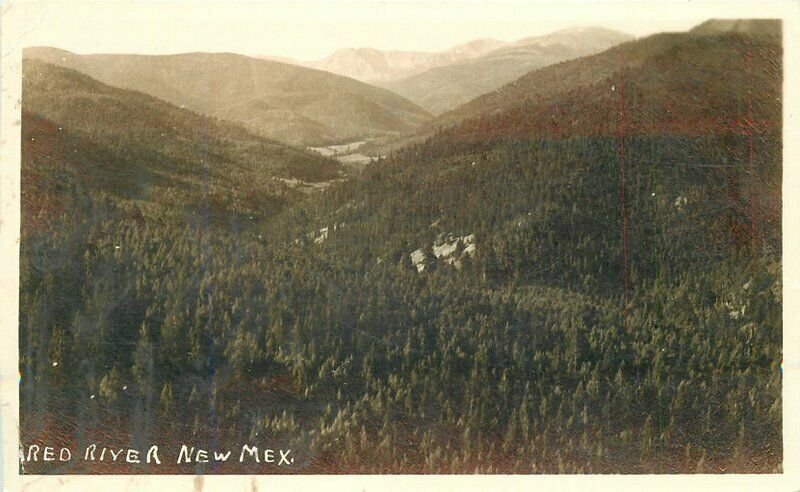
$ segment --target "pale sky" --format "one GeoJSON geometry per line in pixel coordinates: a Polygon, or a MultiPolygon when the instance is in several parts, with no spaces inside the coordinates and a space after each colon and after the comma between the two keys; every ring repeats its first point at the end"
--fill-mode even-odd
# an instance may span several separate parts
{"type": "Polygon", "coordinates": [[[562,2],[558,4],[538,2],[349,2],[284,3],[272,2],[224,3],[208,2],[156,2],[139,0],[135,3],[116,1],[90,2],[23,2],[3,8],[19,9],[16,16],[23,19],[16,38],[21,46],[47,45],[82,53],[135,53],[158,54],[200,51],[218,52],[223,51],[252,55],[284,56],[304,60],[323,58],[339,48],[354,47],[400,50],[438,51],[469,40],[488,37],[509,41],[550,32],[569,26],[603,26],[638,36],[664,31],[683,31],[711,17],[741,17],[747,15],[728,3],[724,8],[710,2],[562,2]]]}

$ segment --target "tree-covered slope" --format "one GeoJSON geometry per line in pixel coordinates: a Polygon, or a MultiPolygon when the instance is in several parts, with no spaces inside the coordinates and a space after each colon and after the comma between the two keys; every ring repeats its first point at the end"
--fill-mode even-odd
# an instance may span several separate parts
{"type": "Polygon", "coordinates": [[[740,32],[683,36],[667,50],[643,51],[639,68],[625,66],[583,91],[565,90],[539,106],[525,101],[521,111],[480,115],[485,127],[462,125],[403,150],[285,217],[288,231],[313,230],[306,253],[324,260],[333,285],[317,284],[326,293],[367,291],[356,325],[363,333],[351,334],[344,325],[334,331],[355,338],[343,351],[358,361],[358,343],[371,347],[387,380],[385,414],[402,423],[382,427],[379,434],[392,443],[404,440],[409,432],[420,440],[391,456],[389,470],[577,471],[620,472],[766,471],[779,469],[781,458],[781,48],[772,40],[740,32]]]}
{"type": "MultiPolygon", "coordinates": [[[[190,112],[141,93],[110,87],[78,72],[34,60],[26,60],[23,71],[24,139],[25,167],[51,181],[55,172],[66,172],[67,181],[83,188],[138,202],[145,207],[159,207],[162,212],[173,214],[207,200],[209,214],[272,215],[301,194],[285,184],[286,180],[296,179],[312,182],[328,181],[340,177],[340,164],[315,154],[257,136],[236,125],[190,112]]],[[[45,193],[40,198],[46,201],[52,199],[45,193]]]]}

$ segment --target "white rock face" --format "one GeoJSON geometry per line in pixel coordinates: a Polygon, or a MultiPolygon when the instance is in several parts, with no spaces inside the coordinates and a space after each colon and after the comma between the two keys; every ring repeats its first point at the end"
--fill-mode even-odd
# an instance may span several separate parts
{"type": "Polygon", "coordinates": [[[454,253],[457,247],[457,241],[450,243],[446,242],[440,245],[434,245],[433,248],[434,255],[438,258],[447,257],[454,253]]]}
{"type": "Polygon", "coordinates": [[[435,256],[438,258],[448,258],[455,252],[459,241],[463,242],[465,254],[472,254],[475,250],[474,242],[475,238],[474,234],[470,234],[465,236],[457,236],[449,235],[444,239],[438,239],[432,248],[435,256]]]}
{"type": "MultiPolygon", "coordinates": [[[[458,270],[461,266],[461,259],[464,255],[473,256],[476,250],[475,239],[474,234],[462,236],[454,236],[452,233],[447,235],[440,235],[434,243],[432,249],[435,259],[443,260],[446,264],[455,266],[458,270]],[[463,249],[460,255],[455,254],[458,248],[459,240],[463,245],[463,249]]],[[[424,271],[428,260],[427,256],[421,247],[410,254],[411,259],[418,272],[424,271]]]]}
{"type": "Polygon", "coordinates": [[[410,255],[412,263],[416,268],[419,273],[425,270],[425,264],[426,256],[422,249],[418,249],[411,253],[410,255]]]}

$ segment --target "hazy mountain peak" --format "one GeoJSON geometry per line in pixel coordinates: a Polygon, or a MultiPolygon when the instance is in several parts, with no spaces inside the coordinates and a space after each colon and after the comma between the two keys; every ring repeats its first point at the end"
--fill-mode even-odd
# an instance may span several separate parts
{"type": "Polygon", "coordinates": [[[493,50],[504,46],[508,44],[507,42],[491,38],[481,38],[456,45],[447,50],[445,52],[460,54],[467,56],[480,56],[493,50]]]}
{"type": "Polygon", "coordinates": [[[537,36],[524,38],[512,43],[513,47],[530,45],[543,46],[549,46],[560,44],[573,49],[588,49],[593,45],[600,43],[607,47],[616,44],[634,39],[634,37],[625,33],[602,27],[596,26],[578,26],[565,28],[548,34],[537,36]]]}

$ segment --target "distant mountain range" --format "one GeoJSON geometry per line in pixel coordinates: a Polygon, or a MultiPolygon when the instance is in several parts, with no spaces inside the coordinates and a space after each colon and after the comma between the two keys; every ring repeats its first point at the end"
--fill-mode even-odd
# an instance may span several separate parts
{"type": "Polygon", "coordinates": [[[149,94],[176,105],[237,123],[260,135],[294,144],[310,145],[344,142],[366,137],[408,132],[430,118],[429,113],[392,92],[351,79],[326,72],[284,63],[225,53],[194,53],[158,56],[130,55],[80,55],[53,48],[28,48],[24,57],[38,59],[84,73],[106,84],[149,94]]]}
{"type": "Polygon", "coordinates": [[[55,48],[39,47],[26,49],[24,56],[75,70],[111,86],[143,92],[178,106],[236,123],[259,135],[296,145],[311,146],[344,143],[376,137],[398,136],[416,131],[431,119],[431,113],[437,114],[456,107],[480,95],[494,90],[536,68],[599,51],[629,39],[627,35],[600,28],[575,28],[509,43],[492,39],[477,39],[441,52],[382,51],[369,48],[339,50],[326,59],[306,63],[280,58],[255,58],[227,53],[190,53],[174,55],[77,54],[55,48]]]}
{"type": "Polygon", "coordinates": [[[341,49],[324,59],[312,62],[293,62],[350,77],[386,88],[414,102],[432,113],[437,114],[454,108],[482,94],[494,90],[534,69],[567,60],[599,52],[617,44],[633,39],[630,35],[598,27],[564,29],[547,35],[524,38],[514,42],[506,42],[493,39],[479,39],[439,52],[383,51],[370,48],[341,49]]]}
{"type": "MultiPolygon", "coordinates": [[[[510,43],[489,39],[479,39],[441,52],[381,51],[368,48],[340,50],[324,60],[308,63],[320,69],[304,67],[281,61],[253,58],[231,54],[194,53],[162,56],[126,55],[79,55],[53,48],[27,48],[25,56],[73,69],[112,86],[141,91],[182,107],[234,122],[259,135],[298,145],[310,146],[349,142],[370,137],[417,135],[412,140],[472,120],[484,122],[468,131],[501,134],[508,129],[498,123],[503,114],[545,104],[562,104],[562,111],[577,111],[574,124],[599,115],[594,97],[568,104],[552,102],[556,99],[572,98],[620,71],[638,70],[646,60],[667,54],[686,39],[745,32],[759,39],[775,39],[774,24],[756,20],[711,20],[686,33],[663,33],[633,42],[631,36],[600,27],[571,28],[510,43]],[[370,80],[384,88],[379,88],[349,77],[370,80]],[[395,80],[391,78],[415,72],[412,76],[395,80]]],[[[527,118],[526,127],[544,124],[541,120],[527,118]]],[[[551,110],[550,129],[565,123],[552,121],[556,112],[551,110]]],[[[691,71],[688,65],[674,70],[691,71]]]]}
{"type": "Polygon", "coordinates": [[[477,58],[509,43],[494,39],[477,39],[440,52],[402,51],[383,51],[371,48],[350,48],[340,49],[324,59],[308,62],[293,62],[299,64],[349,77],[366,82],[373,83],[384,82],[401,79],[438,67],[477,58]]]}
{"type": "Polygon", "coordinates": [[[633,36],[602,28],[592,27],[566,29],[547,35],[523,39],[475,58],[434,68],[408,78],[378,84],[411,100],[432,113],[437,114],[453,109],[480,95],[493,91],[535,69],[600,52],[618,44],[631,40],[633,36]]]}

